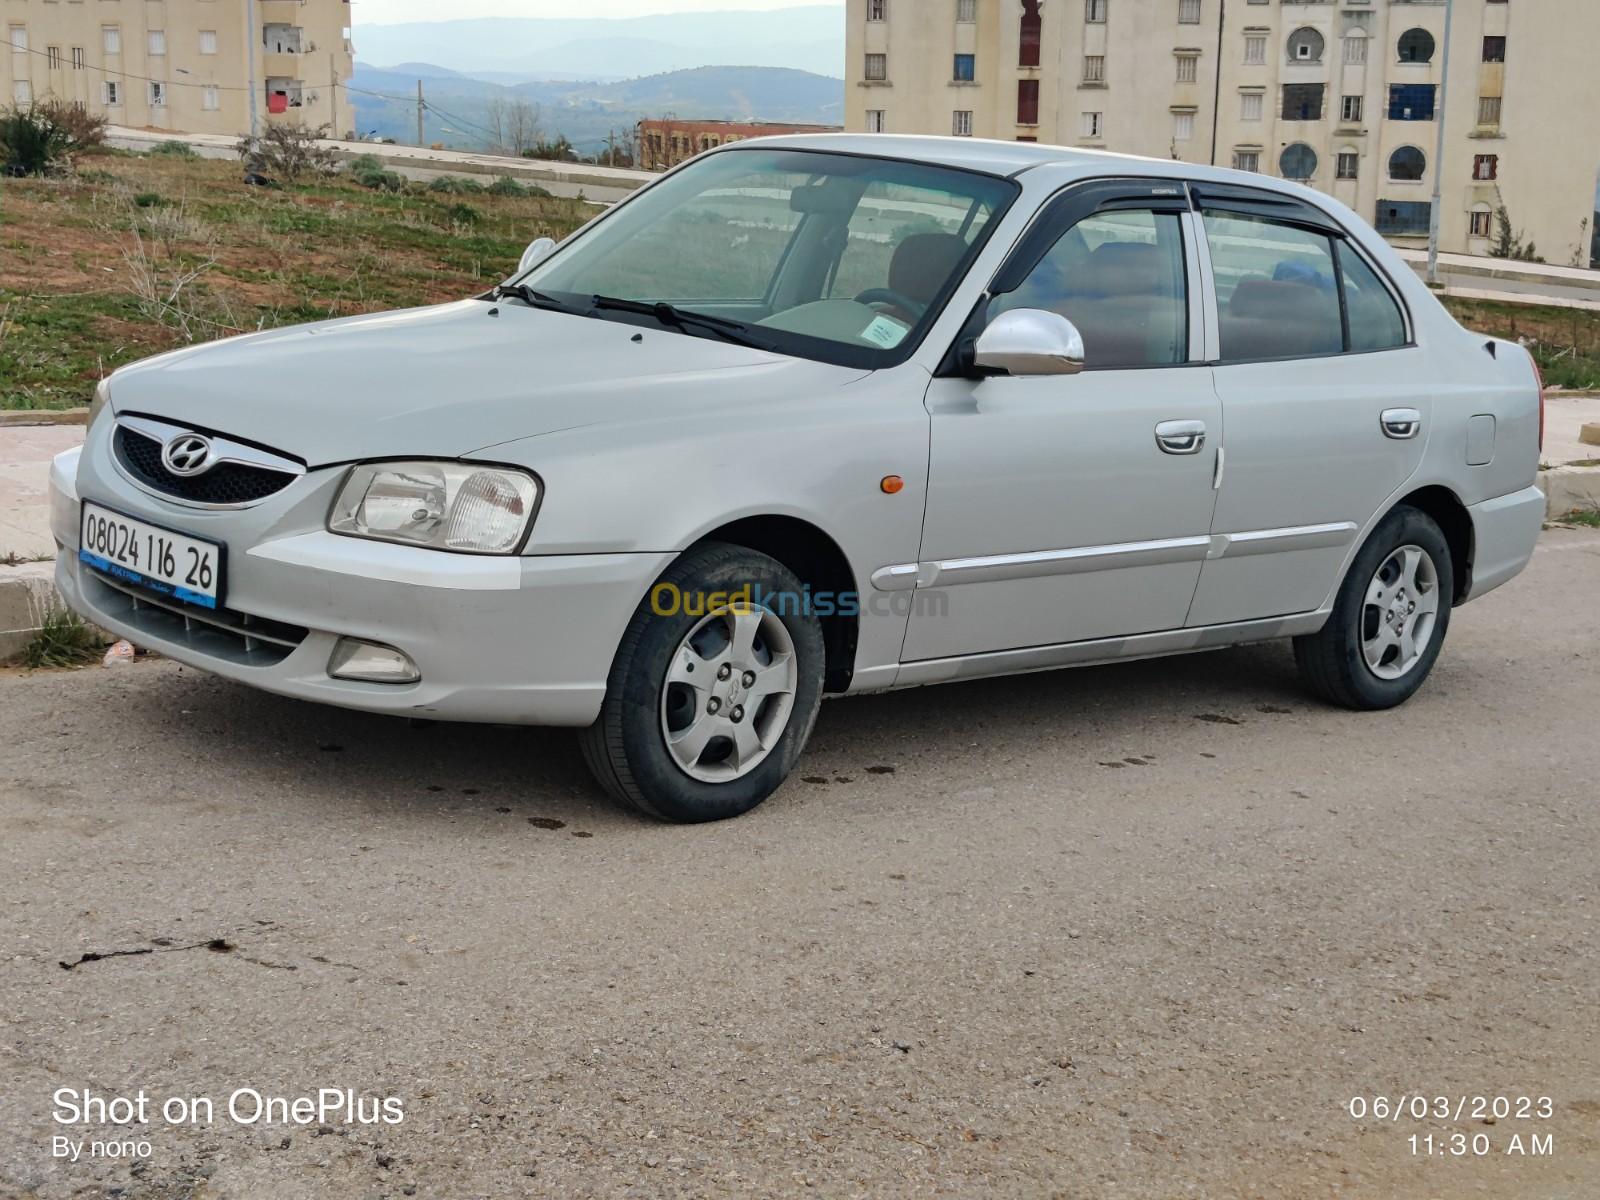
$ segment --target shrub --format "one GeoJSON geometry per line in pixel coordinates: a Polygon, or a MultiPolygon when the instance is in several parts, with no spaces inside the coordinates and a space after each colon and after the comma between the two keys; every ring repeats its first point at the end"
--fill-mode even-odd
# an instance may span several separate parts
{"type": "Polygon", "coordinates": [[[356,182],[365,187],[381,191],[400,192],[406,189],[406,180],[397,173],[385,169],[380,166],[375,169],[360,172],[352,175],[356,182]]]}
{"type": "Polygon", "coordinates": [[[380,159],[371,154],[362,154],[349,159],[345,164],[345,169],[352,175],[384,170],[383,164],[380,159]]]}
{"type": "Polygon", "coordinates": [[[527,195],[527,189],[518,181],[508,176],[504,176],[496,179],[486,190],[489,194],[504,197],[522,197],[527,195]]]}
{"type": "Polygon", "coordinates": [[[157,193],[148,192],[136,194],[133,198],[133,203],[140,208],[151,208],[165,206],[168,202],[157,193]]]}
{"type": "Polygon", "coordinates": [[[279,176],[293,183],[303,175],[319,176],[333,173],[337,167],[337,157],[334,151],[320,142],[329,133],[326,125],[314,129],[297,125],[269,125],[260,136],[242,135],[235,148],[248,171],[279,176]]]}
{"type": "Polygon", "coordinates": [[[0,173],[9,176],[40,175],[63,162],[72,149],[71,139],[66,129],[55,123],[44,109],[36,106],[27,109],[13,108],[0,116],[0,173]]]}
{"type": "Polygon", "coordinates": [[[199,157],[195,150],[187,143],[176,140],[166,140],[151,148],[148,153],[152,156],[172,157],[187,159],[193,159],[199,157]]]}
{"type": "Polygon", "coordinates": [[[482,223],[482,216],[477,209],[468,204],[458,202],[450,205],[446,211],[448,217],[453,224],[475,226],[482,223]]]}
{"type": "Polygon", "coordinates": [[[442,176],[430,182],[428,188],[429,192],[457,195],[481,194],[485,190],[482,184],[472,179],[450,176],[442,176]]]}

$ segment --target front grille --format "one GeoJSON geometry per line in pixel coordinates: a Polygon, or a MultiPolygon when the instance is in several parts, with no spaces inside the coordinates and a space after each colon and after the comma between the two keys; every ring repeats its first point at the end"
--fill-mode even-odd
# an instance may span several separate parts
{"type": "Polygon", "coordinates": [[[168,598],[112,577],[92,567],[85,571],[99,586],[92,602],[109,616],[139,632],[225,661],[252,666],[270,666],[282,661],[301,644],[309,632],[304,628],[225,608],[204,609],[168,598]]]}
{"type": "Polygon", "coordinates": [[[178,476],[169,471],[162,462],[163,442],[124,424],[115,430],[114,445],[119,462],[135,480],[158,492],[195,503],[221,505],[251,504],[281,490],[298,478],[296,474],[242,463],[220,462],[204,474],[193,476],[178,476]]]}

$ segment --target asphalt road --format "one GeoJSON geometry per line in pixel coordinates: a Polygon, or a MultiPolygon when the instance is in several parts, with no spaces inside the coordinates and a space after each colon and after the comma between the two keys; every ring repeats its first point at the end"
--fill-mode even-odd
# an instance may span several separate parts
{"type": "Polygon", "coordinates": [[[1597,954],[1600,533],[1551,531],[1524,577],[1458,614],[1434,679],[1407,708],[1380,716],[1329,711],[1301,695],[1284,645],[827,703],[799,777],[752,817],[715,827],[667,828],[627,817],[597,797],[568,735],[496,729],[424,728],[273,699],[163,663],[0,678],[0,1195],[53,1197],[716,1196],[1472,1197],[1590,1198],[1600,1189],[1600,970],[1597,954]],[[295,1098],[325,1086],[401,1101],[401,1124],[234,1125],[224,1109],[235,1088],[295,1098]],[[58,1088],[152,1097],[151,1121],[123,1131],[52,1123],[58,1088]],[[1421,1094],[1469,1101],[1462,1119],[1352,1119],[1350,1099],[1421,1094]],[[1472,1096],[1550,1096],[1551,1119],[1472,1120],[1472,1096]],[[1482,1135],[1483,1156],[1413,1158],[1410,1136],[1482,1135]],[[156,1110],[170,1096],[214,1098],[215,1125],[166,1126],[156,1110]],[[89,1141],[149,1142],[140,1160],[88,1158],[89,1141]],[[78,1163],[51,1158],[51,1136],[85,1141],[78,1163]],[[1551,1155],[1514,1154],[1534,1133],[1552,1136],[1551,1155]]]}

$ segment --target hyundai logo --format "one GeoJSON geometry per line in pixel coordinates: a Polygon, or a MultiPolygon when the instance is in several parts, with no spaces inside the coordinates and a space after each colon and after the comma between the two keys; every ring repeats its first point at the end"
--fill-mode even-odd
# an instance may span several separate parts
{"type": "Polygon", "coordinates": [[[191,432],[173,437],[164,445],[161,456],[163,464],[172,474],[185,477],[199,475],[210,469],[213,464],[211,440],[191,432]]]}

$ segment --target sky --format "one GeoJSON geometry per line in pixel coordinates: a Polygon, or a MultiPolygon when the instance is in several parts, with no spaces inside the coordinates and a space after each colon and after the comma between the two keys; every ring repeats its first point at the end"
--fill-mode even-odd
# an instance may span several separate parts
{"type": "Polygon", "coordinates": [[[727,10],[770,10],[809,4],[823,4],[843,7],[844,0],[454,0],[442,10],[437,0],[353,0],[355,23],[386,24],[409,21],[457,20],[484,17],[554,17],[621,18],[661,13],[727,10]]]}

